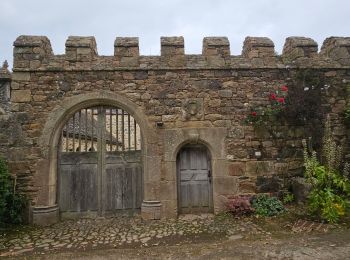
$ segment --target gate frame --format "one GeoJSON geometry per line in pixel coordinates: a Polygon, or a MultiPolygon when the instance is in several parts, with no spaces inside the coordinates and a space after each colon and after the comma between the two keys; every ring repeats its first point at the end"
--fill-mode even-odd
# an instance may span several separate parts
{"type": "Polygon", "coordinates": [[[85,107],[100,106],[98,105],[120,107],[132,115],[140,127],[141,135],[141,140],[142,162],[143,167],[144,203],[157,201],[159,197],[154,187],[160,179],[160,167],[154,167],[156,161],[160,163],[161,158],[156,153],[156,132],[151,126],[147,120],[142,108],[121,95],[105,91],[98,91],[65,98],[49,113],[38,144],[41,149],[42,159],[38,161],[36,171],[36,180],[40,185],[35,205],[32,209],[33,213],[32,223],[42,225],[48,225],[59,221],[59,210],[57,194],[58,184],[57,176],[58,172],[58,155],[59,143],[62,129],[67,120],[77,111],[85,107]]]}

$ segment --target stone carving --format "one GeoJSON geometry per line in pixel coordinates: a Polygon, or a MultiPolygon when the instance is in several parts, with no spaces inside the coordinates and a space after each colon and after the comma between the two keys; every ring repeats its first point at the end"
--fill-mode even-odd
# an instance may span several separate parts
{"type": "Polygon", "coordinates": [[[182,110],[183,108],[183,119],[186,120],[198,120],[202,119],[204,115],[203,110],[203,99],[201,98],[192,98],[190,99],[186,99],[183,103],[182,110]]]}

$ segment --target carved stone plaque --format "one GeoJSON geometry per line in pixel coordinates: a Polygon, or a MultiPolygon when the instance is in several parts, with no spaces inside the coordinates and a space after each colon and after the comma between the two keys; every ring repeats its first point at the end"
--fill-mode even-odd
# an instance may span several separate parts
{"type": "Polygon", "coordinates": [[[192,99],[188,99],[184,100],[182,107],[183,115],[183,119],[186,120],[199,120],[203,119],[204,114],[203,109],[203,99],[201,98],[190,98],[192,99]]]}

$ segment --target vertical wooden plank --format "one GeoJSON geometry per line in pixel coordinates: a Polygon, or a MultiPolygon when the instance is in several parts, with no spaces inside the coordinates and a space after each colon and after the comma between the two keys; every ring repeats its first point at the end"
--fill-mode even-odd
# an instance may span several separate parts
{"type": "Polygon", "coordinates": [[[94,124],[95,126],[94,121],[94,108],[91,108],[91,151],[94,151],[94,124]]]}
{"type": "Polygon", "coordinates": [[[134,126],[134,150],[137,150],[137,124],[135,118],[133,118],[134,126]]]}
{"type": "Polygon", "coordinates": [[[108,210],[111,210],[111,206],[112,194],[113,181],[112,180],[114,173],[113,174],[113,169],[109,168],[107,169],[106,167],[106,190],[105,188],[106,196],[106,200],[105,198],[106,204],[105,203],[106,208],[104,209],[108,210]]]}
{"type": "Polygon", "coordinates": [[[79,152],[82,151],[81,146],[81,129],[82,125],[81,118],[81,110],[80,110],[78,115],[79,117],[78,128],[77,126],[78,134],[78,146],[77,148],[79,152]]]}
{"type": "Polygon", "coordinates": [[[143,193],[142,176],[142,170],[141,165],[138,164],[135,169],[136,169],[136,181],[135,179],[136,185],[136,208],[141,208],[142,201],[143,197],[143,193]]]}
{"type": "Polygon", "coordinates": [[[75,165],[73,165],[72,168],[73,168],[72,172],[72,176],[71,185],[72,183],[71,189],[70,189],[73,194],[72,198],[71,199],[71,210],[74,211],[78,211],[78,213],[80,208],[79,205],[80,190],[79,187],[79,168],[75,165]]]}
{"type": "Polygon", "coordinates": [[[106,201],[106,195],[105,191],[106,187],[106,178],[105,165],[106,143],[106,108],[104,107],[99,107],[98,109],[97,122],[97,129],[98,131],[97,136],[98,144],[97,142],[98,157],[98,167],[99,171],[98,178],[98,195],[99,215],[103,215],[106,207],[105,205],[106,201]]]}
{"type": "Polygon", "coordinates": [[[114,209],[123,209],[123,197],[124,187],[123,182],[125,173],[124,168],[120,167],[117,167],[116,170],[116,208],[114,209]]]}
{"type": "Polygon", "coordinates": [[[127,116],[128,130],[127,128],[128,134],[128,149],[130,152],[131,140],[131,130],[130,128],[131,124],[130,119],[130,115],[129,112],[127,116]]]}
{"type": "Polygon", "coordinates": [[[69,125],[68,127],[69,123],[69,120],[68,120],[65,126],[66,130],[65,136],[66,134],[66,140],[65,138],[66,142],[66,151],[64,152],[68,152],[69,150],[69,145],[68,147],[69,143],[69,125]]]}
{"type": "Polygon", "coordinates": [[[80,164],[80,180],[81,196],[80,200],[81,202],[81,206],[80,210],[83,212],[87,211],[88,207],[87,194],[88,190],[87,189],[89,173],[89,171],[86,171],[80,164]]]}
{"type": "Polygon", "coordinates": [[[61,135],[59,145],[60,145],[59,152],[64,152],[65,145],[64,140],[64,127],[66,126],[64,126],[61,131],[61,135]]]}
{"type": "Polygon", "coordinates": [[[71,169],[68,165],[68,168],[67,165],[61,165],[60,167],[59,180],[60,190],[59,195],[60,209],[61,211],[65,211],[69,210],[69,204],[71,193],[69,187],[70,187],[70,183],[71,169]]]}
{"type": "Polygon", "coordinates": [[[112,151],[113,138],[112,137],[112,108],[109,109],[110,114],[109,116],[110,132],[110,151],[112,151]]]}
{"type": "Polygon", "coordinates": [[[136,164],[135,166],[134,163],[131,169],[132,177],[132,193],[131,191],[132,209],[135,210],[136,208],[136,201],[137,193],[136,189],[137,179],[136,164]]]}
{"type": "Polygon", "coordinates": [[[116,135],[117,147],[116,149],[118,152],[119,148],[119,110],[117,107],[116,112],[116,135]]]}
{"type": "Polygon", "coordinates": [[[72,140],[73,144],[72,142],[73,152],[75,152],[75,119],[76,113],[74,113],[73,118],[73,122],[72,126],[73,128],[72,130],[73,136],[72,140]]]}
{"type": "Polygon", "coordinates": [[[132,195],[133,197],[132,188],[132,168],[129,166],[127,166],[125,170],[126,174],[126,185],[125,183],[126,188],[125,190],[126,192],[124,197],[125,201],[125,204],[127,209],[131,209],[132,207],[132,195]]]}
{"type": "Polygon", "coordinates": [[[88,123],[87,119],[88,121],[88,116],[87,109],[85,109],[85,127],[84,131],[85,141],[85,150],[83,151],[87,152],[88,150],[87,138],[88,132],[88,123]]]}
{"type": "Polygon", "coordinates": [[[125,132],[125,130],[124,123],[125,125],[124,118],[124,111],[122,108],[121,112],[122,110],[122,123],[121,121],[122,125],[121,133],[122,137],[122,151],[126,150],[125,149],[125,134],[124,136],[125,132]]]}

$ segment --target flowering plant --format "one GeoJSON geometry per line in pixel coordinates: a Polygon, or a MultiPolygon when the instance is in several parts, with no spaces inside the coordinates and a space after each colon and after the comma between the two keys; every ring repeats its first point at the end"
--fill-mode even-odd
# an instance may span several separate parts
{"type": "Polygon", "coordinates": [[[245,123],[247,124],[251,124],[255,126],[267,125],[272,117],[275,117],[281,114],[282,111],[284,111],[286,104],[288,91],[288,87],[284,85],[278,90],[274,92],[269,94],[269,99],[270,103],[266,106],[265,107],[261,107],[251,108],[249,113],[245,119],[245,123]]]}

